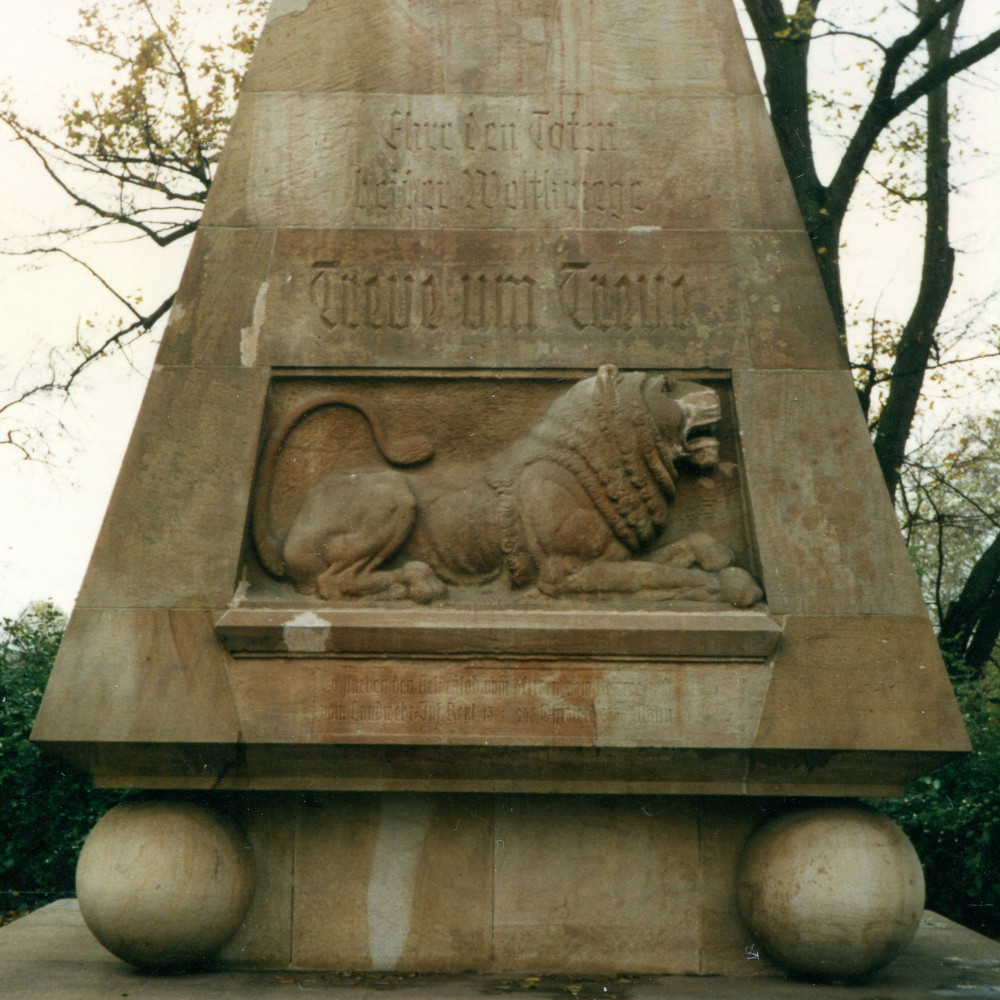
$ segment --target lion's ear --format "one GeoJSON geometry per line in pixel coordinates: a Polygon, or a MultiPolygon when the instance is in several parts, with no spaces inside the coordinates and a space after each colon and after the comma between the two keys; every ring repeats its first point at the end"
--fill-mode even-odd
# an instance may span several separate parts
{"type": "Polygon", "coordinates": [[[598,369],[597,376],[600,381],[620,382],[621,375],[617,367],[612,364],[604,364],[598,369]]]}

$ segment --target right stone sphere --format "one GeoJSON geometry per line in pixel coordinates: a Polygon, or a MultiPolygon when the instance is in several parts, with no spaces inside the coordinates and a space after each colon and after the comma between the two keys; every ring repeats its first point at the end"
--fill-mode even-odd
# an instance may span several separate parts
{"type": "Polygon", "coordinates": [[[764,951],[780,964],[795,973],[827,979],[861,978],[891,961],[912,941],[918,927],[924,906],[924,881],[921,866],[913,846],[899,827],[881,812],[853,805],[804,809],[766,822],[751,835],[741,855],[738,871],[738,896],[741,915],[764,951]]]}

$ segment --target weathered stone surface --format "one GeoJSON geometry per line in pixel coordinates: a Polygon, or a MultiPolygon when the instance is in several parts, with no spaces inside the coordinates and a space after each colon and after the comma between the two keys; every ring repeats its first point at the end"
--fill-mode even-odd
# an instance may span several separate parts
{"type": "Polygon", "coordinates": [[[508,657],[554,656],[573,657],[629,656],[683,660],[725,659],[764,660],[772,654],[783,631],[780,625],[764,612],[726,611],[634,611],[596,612],[579,608],[565,611],[551,608],[436,610],[431,616],[416,608],[343,607],[309,610],[233,607],[222,613],[214,630],[233,653],[279,654],[292,653],[369,654],[457,654],[508,657]]]}
{"type": "Polygon", "coordinates": [[[274,660],[241,658],[232,662],[230,672],[243,740],[251,744],[340,743],[467,744],[569,746],[686,746],[737,747],[749,745],[756,731],[770,675],[769,664],[658,663],[619,665],[567,660],[554,664],[523,659],[515,667],[491,660],[470,660],[460,664],[429,660],[315,660],[296,657],[276,672],[274,660]]]}
{"type": "Polygon", "coordinates": [[[228,149],[230,169],[206,205],[205,223],[212,226],[298,227],[344,229],[624,230],[651,227],[664,230],[799,229],[800,219],[786,178],[746,171],[746,186],[733,186],[730,171],[734,144],[749,165],[767,158],[773,138],[759,98],[709,99],[598,96],[581,98],[412,96],[403,102],[393,95],[292,93],[247,94],[234,125],[228,149]],[[453,137],[430,148],[415,148],[406,123],[429,120],[453,137]],[[553,127],[565,130],[571,123],[582,123],[579,140],[551,139],[553,127]],[[687,141],[672,143],[668,159],[663,159],[663,137],[683,135],[687,141]]]}
{"type": "MultiPolygon", "coordinates": [[[[381,994],[389,981],[395,1000],[423,1000],[432,993],[436,1000],[477,1000],[527,980],[501,973],[385,977],[360,973],[347,977],[338,972],[216,969],[185,977],[167,976],[144,977],[140,983],[132,970],[109,955],[86,930],[75,899],[63,899],[42,908],[0,929],[0,954],[4,969],[4,984],[13,996],[43,994],[49,1000],[105,1000],[126,993],[141,1000],[190,1000],[193,990],[217,1000],[287,1000],[290,991],[315,992],[334,1000],[355,1000],[361,992],[381,994]]],[[[775,971],[766,976],[747,976],[733,972],[708,981],[694,976],[591,975],[567,982],[564,976],[543,975],[534,983],[533,994],[558,993],[578,984],[599,994],[626,991],[637,1000],[699,1000],[720,994],[731,1000],[815,1000],[837,996],[859,1000],[939,1000],[941,990],[989,995],[1000,983],[1000,944],[934,913],[926,911],[914,942],[898,959],[863,982],[839,986],[810,982],[775,971]]],[[[753,969],[763,964],[744,953],[745,968],[753,969]]]]}
{"type": "Polygon", "coordinates": [[[749,358],[738,291],[725,234],[710,232],[635,231],[604,233],[592,230],[533,231],[521,228],[498,231],[487,240],[476,230],[279,230],[265,301],[258,358],[271,365],[368,366],[376,342],[380,366],[418,369],[595,369],[613,357],[621,368],[731,369],[748,367],[749,358]]]}
{"type": "Polygon", "coordinates": [[[347,969],[371,967],[367,902],[368,888],[372,875],[372,858],[378,826],[378,798],[371,795],[349,795],[328,798],[297,808],[293,821],[295,851],[293,866],[294,905],[291,925],[292,957],[301,964],[316,964],[316,955],[325,954],[330,966],[347,969]],[[297,919],[300,913],[304,915],[300,926],[297,919]]]}
{"type": "Polygon", "coordinates": [[[260,795],[243,796],[234,810],[235,817],[249,844],[253,865],[253,893],[249,908],[240,926],[218,954],[219,961],[228,967],[285,968],[293,963],[291,934],[297,798],[293,796],[272,795],[263,800],[260,795]]]}
{"type": "Polygon", "coordinates": [[[773,803],[765,799],[759,799],[734,807],[733,800],[714,799],[698,811],[698,831],[700,874],[699,891],[700,911],[700,970],[702,974],[743,976],[773,973],[774,967],[770,959],[761,953],[753,934],[747,927],[739,913],[737,875],[739,859],[748,838],[773,808],[773,803]]]}
{"type": "Polygon", "coordinates": [[[273,231],[217,229],[201,227],[195,238],[157,358],[159,366],[201,366],[250,367],[260,363],[258,345],[263,324],[265,303],[275,235],[273,231]]]}
{"type": "Polygon", "coordinates": [[[922,597],[876,465],[849,373],[753,371],[733,373],[733,388],[743,448],[744,475],[761,558],[761,571],[769,610],[776,614],[925,616],[922,597]]]}
{"type": "Polygon", "coordinates": [[[445,798],[390,794],[378,796],[339,796],[300,806],[297,813],[295,860],[295,901],[292,963],[297,967],[357,969],[454,970],[491,966],[492,883],[490,802],[480,797],[445,798]]]}
{"type": "MultiPolygon", "coordinates": [[[[928,643],[920,596],[885,498],[802,226],[729,2],[498,3],[493,0],[278,0],[261,40],[128,456],[36,732],[109,785],[297,789],[772,794],[884,793],[966,746],[942,666],[928,643]],[[670,605],[633,581],[656,547],[629,545],[585,505],[532,490],[532,502],[500,507],[458,503],[486,468],[602,365],[695,383],[718,398],[717,457],[682,475],[654,533],[668,546],[700,533],[731,550],[734,566],[763,584],[763,603],[740,613],[714,601],[670,605]],[[279,430],[295,409],[318,393],[353,394],[380,417],[388,442],[428,440],[435,458],[400,471],[357,407],[321,405],[279,430]],[[314,568],[300,573],[269,567],[258,533],[261,483],[274,472],[264,520],[314,568]],[[331,552],[363,522],[405,537],[398,547],[366,528],[356,559],[335,567],[331,552]],[[416,562],[425,589],[368,587],[379,573],[396,574],[416,562]],[[556,566],[548,577],[515,579],[525,555],[556,566]],[[599,555],[601,584],[555,593],[590,567],[599,555]],[[447,530],[427,531],[418,517],[448,509],[447,530]],[[559,547],[538,544],[537,528],[561,539],[559,547]]],[[[593,427],[571,419],[572,431],[598,444],[567,449],[544,487],[575,463],[606,479],[604,499],[644,488],[638,466],[599,462],[601,435],[622,438],[616,421],[593,427]]],[[[269,931],[246,948],[263,956],[279,946],[269,931]]],[[[682,571],[722,576],[695,557],[682,571]]]]}
{"type": "MultiPolygon", "coordinates": [[[[195,748],[190,764],[209,781],[234,760],[239,727],[227,672],[228,655],[215,640],[210,613],[204,610],[184,611],[113,609],[78,609],[71,621],[33,730],[33,739],[54,747],[63,744],[123,745],[144,743],[154,733],[158,742],[195,748]]],[[[191,771],[181,767],[184,753],[179,749],[173,766],[179,774],[191,771]]],[[[110,769],[129,768],[128,759],[119,759],[110,769]]]]}
{"type": "Polygon", "coordinates": [[[127,744],[60,743],[54,746],[60,754],[92,770],[100,787],[229,791],[418,791],[422,793],[510,792],[530,794],[563,794],[787,796],[791,789],[797,796],[900,797],[909,782],[954,759],[956,751],[715,749],[659,747],[529,746],[457,744],[242,744],[238,756],[217,746],[137,743],[127,744]]]}
{"type": "Polygon", "coordinates": [[[739,295],[745,321],[752,369],[842,369],[846,364],[846,353],[840,341],[821,282],[808,238],[803,231],[784,232],[767,231],[750,233],[733,233],[730,237],[733,271],[739,284],[739,295]]]}
{"type": "Polygon", "coordinates": [[[514,796],[508,795],[323,794],[309,797],[259,794],[238,810],[249,833],[254,869],[254,900],[239,929],[220,955],[222,962],[280,968],[369,969],[404,971],[464,969],[581,974],[616,971],[718,974],[728,968],[755,975],[772,969],[767,960],[749,960],[746,948],[753,943],[736,908],[736,863],[747,837],[774,809],[773,802],[689,797],[514,796]]]}
{"type": "Polygon", "coordinates": [[[78,599],[80,608],[168,608],[187,609],[223,607],[230,601],[237,582],[240,551],[247,517],[246,498],[249,492],[267,384],[268,371],[187,367],[159,369],[153,373],[108,511],[78,599]]]}
{"type": "Polygon", "coordinates": [[[651,970],[668,961],[673,971],[687,973],[699,972],[699,949],[697,808],[688,800],[566,798],[526,799],[510,797],[497,799],[495,838],[494,962],[497,968],[549,969],[558,966],[585,971],[651,970]]]}
{"type": "Polygon", "coordinates": [[[736,20],[726,6],[703,0],[666,8],[652,0],[609,0],[599,5],[581,5],[553,0],[531,0],[518,6],[515,14],[487,0],[445,0],[432,6],[417,0],[376,0],[363,4],[339,4],[332,0],[280,0],[272,5],[268,27],[246,81],[248,91],[307,91],[342,90],[362,92],[520,94],[533,85],[545,93],[622,93],[757,94],[757,85],[736,20]],[[350,40],[363,36],[366,45],[330,44],[330,38],[350,40]]]}
{"type": "Polygon", "coordinates": [[[774,670],[754,743],[759,749],[795,746],[836,750],[860,749],[901,750],[915,747],[922,739],[940,751],[964,752],[969,746],[947,676],[939,666],[940,655],[930,622],[925,617],[907,618],[828,616],[789,616],[774,664],[774,670]]]}

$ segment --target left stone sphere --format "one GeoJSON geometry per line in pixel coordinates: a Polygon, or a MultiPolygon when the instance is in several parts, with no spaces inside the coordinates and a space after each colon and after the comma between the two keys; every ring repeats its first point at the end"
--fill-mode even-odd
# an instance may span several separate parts
{"type": "Polygon", "coordinates": [[[210,809],[188,802],[123,803],[109,811],[96,825],[85,842],[77,865],[76,886],[81,912],[92,933],[111,952],[128,963],[146,969],[180,969],[210,960],[238,929],[250,905],[253,889],[252,859],[248,844],[232,822],[210,809]]]}

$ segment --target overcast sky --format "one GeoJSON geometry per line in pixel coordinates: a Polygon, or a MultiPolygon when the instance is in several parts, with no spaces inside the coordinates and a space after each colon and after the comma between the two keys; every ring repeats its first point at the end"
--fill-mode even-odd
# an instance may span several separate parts
{"type": "MultiPolygon", "coordinates": [[[[50,598],[67,611],[75,599],[135,416],[156,346],[146,343],[124,358],[101,362],[80,384],[73,396],[24,413],[25,421],[47,427],[51,454],[49,464],[20,462],[11,449],[0,449],[0,616],[14,615],[32,600],[50,598]]],[[[51,127],[66,96],[107,86],[108,68],[93,58],[83,58],[63,41],[75,31],[80,0],[0,0],[0,77],[25,117],[51,127]]],[[[88,277],[69,263],[47,260],[40,267],[9,256],[0,258],[0,389],[4,390],[16,379],[26,386],[43,368],[50,348],[72,339],[73,330],[100,312],[107,299],[88,277]]],[[[966,155],[955,179],[964,183],[954,209],[954,240],[962,250],[956,305],[996,292],[1000,246],[1000,76],[995,60],[989,71],[969,80],[958,95],[966,109],[957,129],[987,151],[987,156],[966,155]]],[[[906,301],[918,274],[919,219],[897,230],[871,216],[859,216],[847,234],[851,255],[846,278],[847,298],[863,296],[886,312],[894,301],[906,301]]],[[[66,219],[63,199],[22,146],[0,133],[0,237],[7,239],[53,229],[66,219]]],[[[176,285],[188,247],[165,252],[132,243],[102,247],[96,255],[123,290],[144,289],[147,301],[158,301],[176,285]]],[[[997,18],[985,4],[970,4],[966,17],[971,29],[977,16],[989,28],[997,18]]],[[[852,52],[840,42],[830,51],[845,67],[851,63],[852,52]]],[[[224,11],[218,10],[214,20],[224,25],[224,11]]]]}
{"type": "MultiPolygon", "coordinates": [[[[33,600],[51,598],[64,610],[72,609],[135,418],[157,345],[149,340],[122,357],[101,361],[80,383],[69,400],[57,399],[21,412],[21,420],[44,428],[51,453],[47,463],[24,462],[9,447],[0,449],[0,616],[14,616],[33,600]]],[[[74,331],[107,307],[111,299],[80,269],[69,261],[47,258],[42,261],[0,256],[0,393],[4,394],[15,379],[25,387],[44,374],[50,349],[72,343],[74,331]]],[[[64,40],[76,31],[81,0],[43,0],[37,4],[0,0],[0,79],[24,118],[47,127],[54,124],[68,96],[108,87],[108,66],[93,58],[85,58],[64,40]]],[[[64,198],[23,145],[0,133],[0,235],[9,249],[10,238],[48,231],[69,220],[64,198]]],[[[121,289],[131,292],[141,288],[147,301],[160,300],[176,286],[190,244],[163,251],[139,242],[117,243],[92,251],[121,289]]]]}

